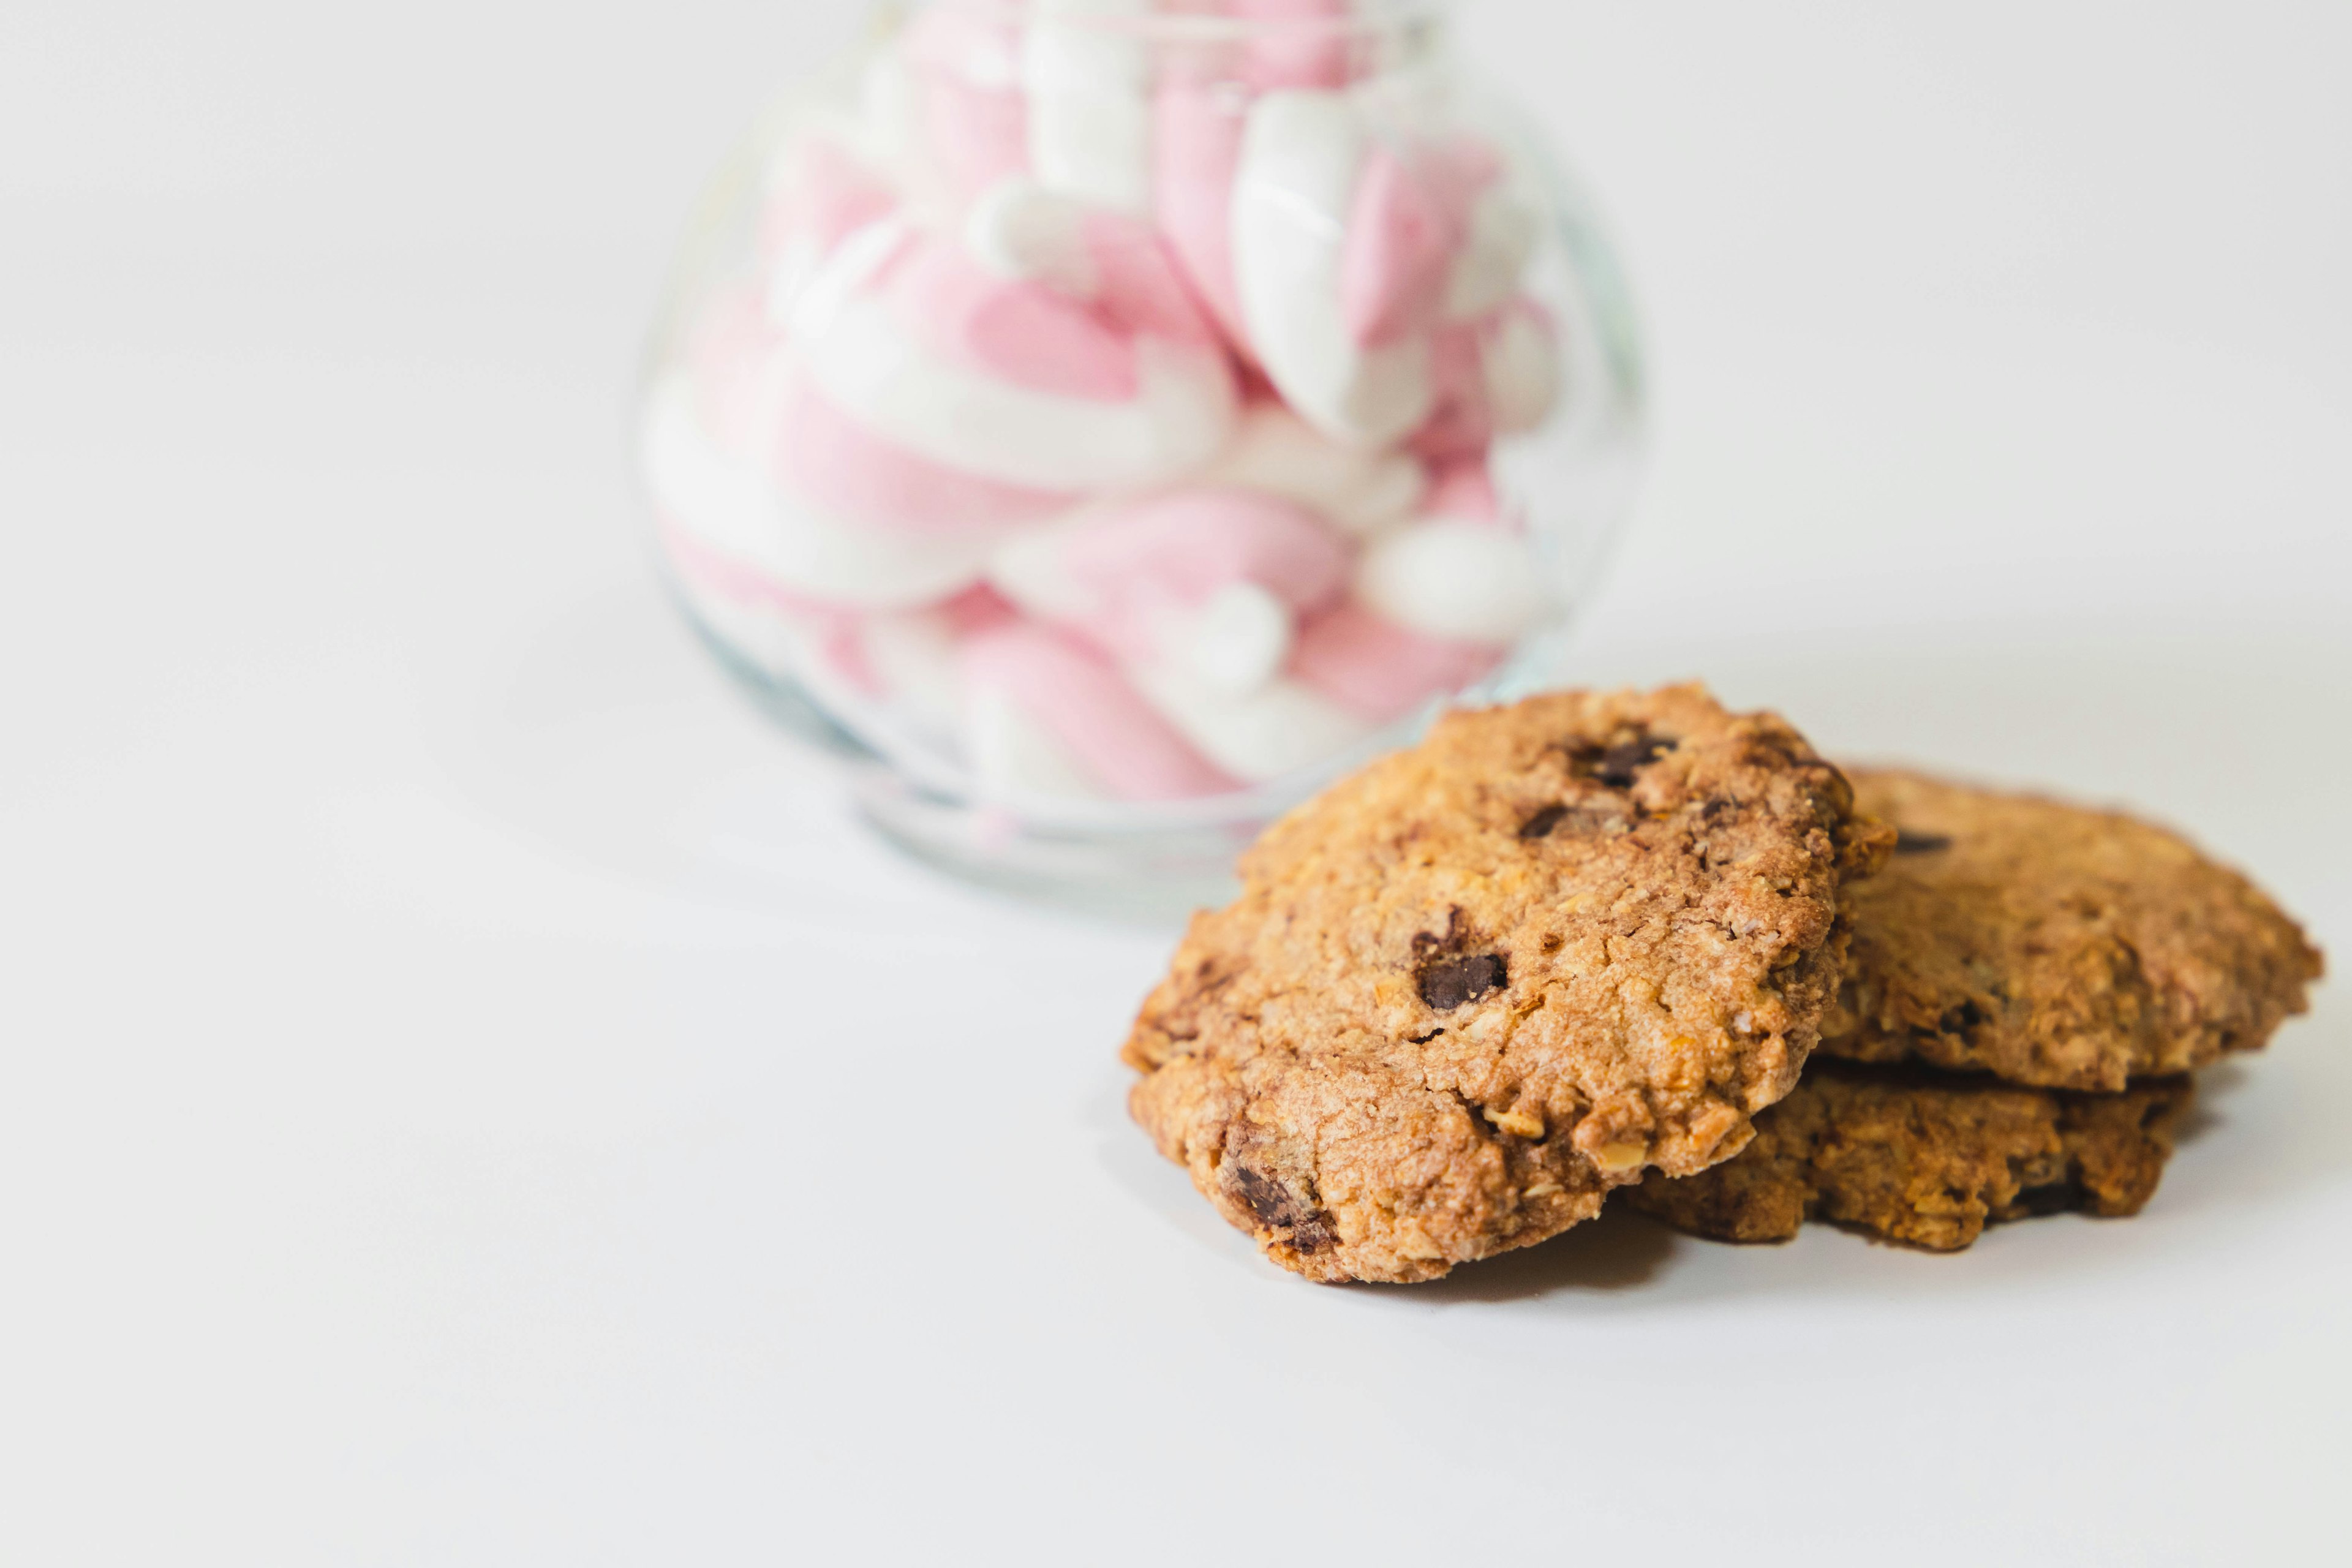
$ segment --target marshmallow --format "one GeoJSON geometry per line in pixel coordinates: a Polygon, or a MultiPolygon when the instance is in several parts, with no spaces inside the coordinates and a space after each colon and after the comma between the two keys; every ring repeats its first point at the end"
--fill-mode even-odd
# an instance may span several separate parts
{"type": "Polygon", "coordinates": [[[912,19],[877,65],[867,85],[869,106],[894,121],[886,134],[898,147],[902,179],[925,201],[956,208],[1002,179],[1026,173],[1029,156],[1029,108],[1022,90],[1023,41],[1019,27],[978,15],[973,7],[943,5],[929,8],[912,19]]]}
{"type": "Polygon", "coordinates": [[[1427,489],[1419,507],[1423,517],[1451,519],[1507,526],[1514,523],[1497,488],[1485,452],[1435,463],[1427,470],[1427,489]]]}
{"type": "Polygon", "coordinates": [[[1304,681],[1284,675],[1241,694],[1211,679],[1191,663],[1168,661],[1128,667],[1135,685],[1182,735],[1225,773],[1249,783],[1265,783],[1323,763],[1367,741],[1376,731],[1377,722],[1304,681]]]}
{"type": "Polygon", "coordinates": [[[1276,400],[1246,405],[1228,446],[1191,480],[1199,487],[1254,489],[1307,506],[1349,534],[1365,537],[1408,520],[1421,501],[1427,485],[1423,464],[1402,453],[1362,449],[1332,441],[1276,400]]]}
{"type": "Polygon", "coordinates": [[[963,647],[976,637],[1018,622],[1018,612],[983,584],[921,611],[870,614],[857,618],[850,629],[856,644],[855,658],[866,689],[891,706],[905,725],[930,741],[950,741],[958,735],[965,696],[960,660],[963,647]]]}
{"type": "Polygon", "coordinates": [[[1344,86],[1351,75],[1353,41],[1344,25],[1354,10],[1352,0],[1228,0],[1225,9],[1234,17],[1261,25],[1244,42],[1240,74],[1252,85],[1261,89],[1333,89],[1344,86]]]}
{"type": "Polygon", "coordinates": [[[1482,454],[1433,464],[1417,520],[1371,541],[1356,564],[1348,602],[1301,625],[1289,668],[1292,678],[1368,721],[1382,723],[1402,718],[1433,700],[1452,695],[1487,676],[1554,608],[1541,563],[1498,493],[1482,454]]]}
{"type": "Polygon", "coordinates": [[[1247,110],[1232,85],[1213,79],[1192,80],[1178,78],[1162,82],[1154,101],[1155,214],[1161,231],[1185,273],[1228,337],[1246,354],[1249,349],[1232,255],[1233,191],[1241,159],[1247,110]]]}
{"type": "Polygon", "coordinates": [[[1183,490],[1143,501],[1092,508],[1055,527],[1015,536],[990,563],[991,584],[1028,612],[1078,632],[1119,658],[1132,672],[1171,664],[1212,690],[1244,696],[1269,683],[1288,656],[1296,619],[1334,604],[1347,586],[1353,554],[1345,540],[1307,510],[1273,497],[1237,490],[1183,490]]]}
{"type": "MultiPolygon", "coordinates": [[[[845,514],[802,492],[780,488],[761,463],[721,451],[696,420],[691,394],[680,381],[657,385],[648,398],[641,442],[642,465],[656,505],[676,534],[691,542],[705,562],[704,575],[734,583],[739,591],[797,607],[901,607],[929,603],[972,585],[1004,535],[1005,521],[949,531],[877,526],[873,518],[845,514]]],[[[831,495],[859,495],[857,481],[886,501],[899,501],[908,490],[926,502],[934,492],[919,484],[826,475],[831,495]]],[[[782,425],[792,438],[813,442],[824,434],[822,404],[804,398],[782,425]]],[[[1017,517],[1013,501],[999,492],[988,499],[1017,517]]]]}
{"type": "Polygon", "coordinates": [[[722,451],[735,455],[751,454],[765,437],[766,388],[782,351],[782,340],[767,316],[761,289],[747,282],[717,289],[687,332],[682,358],[694,413],[722,451]]]}
{"type": "Polygon", "coordinates": [[[1524,297],[1476,321],[1446,324],[1433,335],[1433,374],[1437,395],[1430,418],[1412,438],[1414,450],[1437,460],[1485,451],[1495,440],[1535,429],[1549,417],[1562,395],[1563,372],[1558,333],[1548,312],[1524,297]]]}
{"type": "Polygon", "coordinates": [[[1030,0],[1021,57],[1022,81],[1027,92],[1027,151],[1030,172],[1045,188],[1138,216],[1150,213],[1152,191],[1152,119],[1150,45],[1133,24],[1154,9],[1152,0],[1030,0]]]}
{"type": "Polygon", "coordinates": [[[1136,693],[1108,658],[1072,637],[1033,624],[1018,623],[974,636],[963,650],[967,755],[986,793],[997,795],[1051,795],[1172,801],[1230,791],[1238,781],[1211,762],[1136,693]]]}
{"type": "Polygon", "coordinates": [[[1238,696],[1255,691],[1271,682],[1287,660],[1297,637],[1293,607],[1265,585],[1246,580],[1229,584],[1216,590],[1197,608],[1182,647],[1190,673],[1213,690],[1238,696]]]}
{"type": "Polygon", "coordinates": [[[790,142],[772,167],[757,238],[758,256],[766,281],[765,311],[779,330],[789,323],[800,295],[824,262],[851,234],[889,216],[900,203],[887,181],[840,140],[819,130],[790,142]]]}
{"type": "Polygon", "coordinates": [[[1236,394],[1231,363],[1152,244],[1129,246],[1088,243],[1086,262],[1100,269],[1093,297],[1079,300],[1039,279],[1006,279],[982,267],[964,243],[879,226],[856,235],[804,293],[793,325],[795,352],[825,401],[882,438],[933,462],[1000,483],[1044,490],[1131,489],[1167,481],[1204,462],[1224,444],[1234,417],[1236,394]]]}
{"type": "Polygon", "coordinates": [[[1429,701],[1452,695],[1487,675],[1501,663],[1507,650],[1493,644],[1441,638],[1398,625],[1354,599],[1301,626],[1289,671],[1293,680],[1369,725],[1385,724],[1404,717],[1429,701]]]}
{"type": "Polygon", "coordinates": [[[1070,492],[1029,489],[942,465],[883,437],[835,407],[807,375],[789,372],[774,404],[769,456],[772,478],[788,494],[877,535],[938,539],[943,542],[991,548],[1008,530],[1065,513],[1077,498],[1070,492]]]}
{"type": "Polygon", "coordinates": [[[1328,436],[1360,446],[1388,446],[1422,426],[1451,388],[1442,353],[1470,362],[1502,384],[1517,429],[1529,427],[1547,413],[1557,386],[1546,382],[1549,342],[1539,341],[1514,298],[1536,237],[1533,214],[1505,183],[1499,157],[1473,141],[1396,146],[1370,134],[1365,109],[1348,92],[1281,90],[1261,98],[1249,112],[1235,174],[1230,221],[1231,263],[1239,313],[1258,363],[1291,405],[1328,436]],[[1448,331],[1462,342],[1440,346],[1448,331]]]}
{"type": "Polygon", "coordinates": [[[1277,91],[1257,100],[1247,120],[1233,195],[1231,242],[1237,298],[1248,338],[1266,374],[1292,407],[1326,434],[1368,447],[1391,444],[1419,425],[1432,404],[1428,343],[1418,336],[1369,347],[1353,337],[1339,290],[1348,211],[1367,147],[1356,106],[1339,92],[1277,91]]]}
{"type": "Polygon", "coordinates": [[[1300,624],[1333,607],[1348,585],[1356,552],[1349,540],[1309,509],[1271,495],[1238,489],[1185,489],[1140,501],[1092,508],[1051,529],[1017,535],[992,562],[989,580],[1013,601],[1040,617],[1068,627],[1115,658],[1127,679],[1175,730],[1226,774],[1252,783],[1270,781],[1364,741],[1373,728],[1361,715],[1285,676],[1300,624]]]}
{"type": "Polygon", "coordinates": [[[1395,89],[1349,86],[1374,61],[1352,0],[1015,0],[994,11],[945,5],[921,12],[866,69],[858,114],[814,113],[770,169],[753,275],[712,297],[677,369],[650,392],[640,438],[666,552],[704,625],[761,668],[793,680],[880,750],[955,745],[995,799],[1179,800],[1281,779],[1367,743],[1387,725],[1488,675],[1549,609],[1538,561],[1496,494],[1486,459],[1496,440],[1541,425],[1561,396],[1559,330],[1523,291],[1538,210],[1496,153],[1474,142],[1401,134],[1395,89]],[[1135,26],[1159,10],[1260,22],[1265,29],[1174,48],[1135,26]]]}
{"type": "Polygon", "coordinates": [[[1370,613],[1404,629],[1438,640],[1507,647],[1534,628],[1550,606],[1543,589],[1539,564],[1525,540],[1486,522],[1440,518],[1421,522],[1383,538],[1366,551],[1356,574],[1355,598],[1370,613]]]}
{"type": "Polygon", "coordinates": [[[1349,78],[1347,36],[1328,26],[1350,13],[1349,0],[1233,0],[1222,8],[1236,19],[1271,25],[1245,37],[1231,61],[1208,54],[1174,56],[1156,90],[1153,106],[1154,204],[1159,224],[1189,278],[1224,331],[1246,354],[1251,352],[1234,272],[1232,246],[1234,193],[1248,121],[1248,92],[1289,89],[1339,89],[1349,78]]]}

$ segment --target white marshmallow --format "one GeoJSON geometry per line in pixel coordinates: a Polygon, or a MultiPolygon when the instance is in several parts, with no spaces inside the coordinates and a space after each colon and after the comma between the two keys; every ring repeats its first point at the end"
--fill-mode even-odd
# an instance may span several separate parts
{"type": "Polygon", "coordinates": [[[829,403],[880,437],[929,460],[998,482],[1046,491],[1127,490],[1169,481],[1202,465],[1224,446],[1233,426],[1237,398],[1230,367],[1219,347],[1145,336],[1135,339],[1139,395],[1125,401],[1093,400],[1024,388],[930,353],[865,285],[909,237],[903,227],[885,222],[853,236],[801,295],[793,330],[803,366],[829,403]]]}
{"type": "Polygon", "coordinates": [[[1286,660],[1295,640],[1295,622],[1289,606],[1269,590],[1255,582],[1242,581],[1224,585],[1199,608],[1182,639],[1183,655],[1194,674],[1213,690],[1237,697],[1255,693],[1273,680],[1286,660]]]}
{"type": "Polygon", "coordinates": [[[1407,520],[1426,489],[1426,475],[1420,462],[1397,452],[1369,451],[1334,442],[1281,405],[1263,402],[1245,408],[1230,444],[1197,478],[1196,483],[1258,490],[1313,509],[1347,532],[1364,537],[1407,520]]]}
{"type": "Polygon", "coordinates": [[[992,187],[975,202],[964,224],[966,243],[975,260],[991,274],[1007,280],[1036,279],[1076,298],[1092,298],[1100,283],[1085,235],[1087,210],[1081,202],[1027,179],[1007,179],[992,187]]]}
{"type": "Polygon", "coordinates": [[[1357,108],[1347,93],[1326,91],[1277,91],[1263,96],[1251,109],[1233,196],[1232,245],[1238,296],[1249,338],[1266,373],[1295,409],[1323,432],[1350,444],[1377,447],[1398,441],[1423,421],[1433,404],[1429,343],[1422,334],[1370,349],[1357,343],[1345,316],[1340,279],[1351,199],[1366,150],[1357,108]]]}
{"type": "Polygon", "coordinates": [[[1204,679],[1181,660],[1129,667],[1132,683],[1200,752],[1235,778],[1260,784],[1325,762],[1369,739],[1374,726],[1297,681],[1280,678],[1238,698],[1204,679]]]}
{"type": "Polygon", "coordinates": [[[984,795],[997,799],[1038,796],[1087,800],[1110,799],[1111,792],[1066,745],[1024,708],[1014,695],[995,687],[983,687],[969,694],[963,709],[965,754],[984,795]]]}
{"type": "Polygon", "coordinates": [[[1041,184],[1052,190],[1139,216],[1151,210],[1152,109],[1150,46],[1138,31],[1121,26],[1152,11],[1152,0],[1030,0],[1031,25],[1024,35],[1021,68],[1027,97],[1030,166],[1041,184]]]}
{"type": "Polygon", "coordinates": [[[929,603],[976,582],[1002,536],[988,530],[916,535],[840,521],[779,491],[761,467],[723,454],[699,426],[688,384],[680,377],[660,384],[648,398],[641,437],[642,467],[657,508],[698,543],[789,591],[845,606],[895,607],[929,603]]]}
{"type": "Polygon", "coordinates": [[[1004,541],[990,559],[986,579],[999,592],[1034,618],[1063,624],[1080,623],[1099,613],[1097,592],[1078,583],[1067,569],[1071,543],[1098,515],[1097,508],[1082,507],[1041,526],[1021,531],[1004,541]]]}
{"type": "Polygon", "coordinates": [[[1525,540],[1489,523],[1437,519],[1402,529],[1369,547],[1358,569],[1355,591],[1360,602],[1383,618],[1409,629],[1448,640],[1507,646],[1531,631],[1551,605],[1543,589],[1539,564],[1525,540]]]}

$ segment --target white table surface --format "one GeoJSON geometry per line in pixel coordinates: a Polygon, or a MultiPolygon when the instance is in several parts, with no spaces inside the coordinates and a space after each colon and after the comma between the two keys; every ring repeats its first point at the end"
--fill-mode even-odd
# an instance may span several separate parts
{"type": "MultiPolygon", "coordinates": [[[[1940,1258],[1819,1230],[1781,1249],[1717,1248],[1622,1215],[1432,1289],[1315,1289],[1263,1266],[1125,1121],[1115,1047],[1171,933],[1097,927],[940,883],[850,826],[833,783],[724,689],[655,593],[640,545],[623,431],[635,338],[693,188],[766,89],[851,26],[850,7],[768,0],[589,7],[444,0],[382,7],[10,2],[0,31],[0,1559],[20,1564],[1343,1561],[2231,1563],[2343,1561],[2352,1441],[2352,1014],[2337,984],[2261,1059],[2224,1070],[2145,1216],[2021,1224],[1940,1258]]],[[[1660,371],[1654,479],[1576,658],[1594,681],[1704,675],[1737,702],[1776,705],[1842,755],[1898,756],[2137,804],[2255,871],[2339,954],[2352,955],[2352,11],[2337,4],[1486,4],[1471,11],[1473,45],[1560,129],[1616,221],[1640,283],[1660,371]]]]}

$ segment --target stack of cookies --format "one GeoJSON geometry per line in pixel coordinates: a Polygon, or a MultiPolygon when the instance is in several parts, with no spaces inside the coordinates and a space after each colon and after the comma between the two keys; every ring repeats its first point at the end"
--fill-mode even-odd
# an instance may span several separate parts
{"type": "Polygon", "coordinates": [[[1464,1262],[1538,1242],[1599,1213],[1611,1192],[1679,1227],[1727,1240],[1781,1240],[1815,1217],[1936,1250],[1967,1247],[1989,1222],[2068,1209],[2126,1215],[2154,1193],[2197,1066],[2263,1045],[2321,972],[2320,955],[2261,891],[2171,835],[2128,818],[1893,773],[1838,770],[1776,715],[1728,713],[1696,686],[1647,693],[1562,693],[1444,719],[1423,745],[1377,763],[1276,825],[1244,858],[1242,899],[1198,918],[1127,1041],[1134,1114],[1216,1207],[1277,1264],[1318,1280],[1431,1280],[1464,1262]]]}

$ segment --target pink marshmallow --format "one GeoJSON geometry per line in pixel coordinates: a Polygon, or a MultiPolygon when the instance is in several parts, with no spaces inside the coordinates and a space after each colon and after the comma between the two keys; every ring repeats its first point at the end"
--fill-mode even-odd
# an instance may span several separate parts
{"type": "Polygon", "coordinates": [[[1346,26],[1352,9],[1350,0],[1231,0],[1227,9],[1234,17],[1261,25],[1264,29],[1245,42],[1242,68],[1247,81],[1262,90],[1290,89],[1334,89],[1347,85],[1354,72],[1354,40],[1346,26]]]}
{"type": "Polygon", "coordinates": [[[759,222],[758,254],[766,268],[798,259],[796,253],[823,257],[856,230],[888,216],[898,205],[898,197],[884,178],[827,136],[814,133],[793,145],[773,184],[759,222]]]}
{"type": "Polygon", "coordinates": [[[1500,174],[1499,161],[1489,148],[1467,141],[1407,156],[1391,145],[1375,145],[1366,158],[1356,184],[1340,273],[1341,305],[1353,340],[1365,348],[1382,346],[1430,331],[1439,320],[1457,261],[1470,237],[1472,210],[1482,190],[1500,174]]]}
{"type": "Polygon", "coordinates": [[[1085,305],[1039,281],[1006,281],[978,268],[958,246],[932,245],[919,247],[894,269],[885,288],[890,302],[932,351],[1022,388],[1092,401],[1115,402],[1134,398],[1139,386],[1134,337],[1085,305]]]}
{"type": "Polygon", "coordinates": [[[1342,89],[1352,77],[1353,40],[1343,26],[1351,13],[1350,0],[1232,0],[1221,9],[1238,19],[1261,24],[1266,29],[1244,40],[1228,69],[1209,58],[1174,58],[1167,62],[1154,103],[1155,216],[1189,281],[1241,353],[1249,353],[1231,251],[1233,188],[1240,162],[1250,97],[1268,90],[1342,89]]]}
{"type": "Polygon", "coordinates": [[[961,660],[967,684],[974,694],[992,693],[1007,700],[1115,795],[1132,800],[1176,800],[1222,793],[1237,788],[1237,782],[1207,760],[1129,686],[1108,658],[1069,636],[1034,625],[1017,624],[981,634],[967,643],[961,660]]]}
{"type": "MultiPolygon", "coordinates": [[[[1290,619],[1328,607],[1342,595],[1354,561],[1351,544],[1319,518],[1297,503],[1247,490],[1188,490],[1093,512],[1061,531],[1022,539],[999,556],[995,580],[1035,612],[1062,621],[1122,658],[1143,662],[1187,655],[1190,649],[1167,645],[1198,634],[1199,615],[1222,591],[1245,584],[1261,591],[1277,608],[1265,613],[1290,619]]],[[[1277,619],[1267,669],[1279,663],[1287,637],[1277,619]]]]}
{"type": "Polygon", "coordinates": [[[1019,609],[990,584],[977,584],[940,605],[936,609],[951,635],[964,638],[1011,625],[1020,619],[1019,609]]]}
{"type": "Polygon", "coordinates": [[[837,409],[803,378],[793,378],[779,412],[771,459],[778,484],[838,517],[858,524],[912,532],[950,533],[1002,529],[1041,521],[1070,507],[1074,495],[1006,484],[936,463],[877,436],[837,409]]]}
{"type": "Polygon", "coordinates": [[[1507,524],[1511,520],[1494,479],[1486,456],[1483,451],[1469,455],[1454,457],[1430,465],[1428,489],[1420,509],[1423,515],[1464,521],[1507,524]]]}
{"type": "Polygon", "coordinates": [[[1450,696],[1487,675],[1501,663],[1506,650],[1495,646],[1433,637],[1395,625],[1352,600],[1302,626],[1289,668],[1290,677],[1370,722],[1384,723],[1403,717],[1432,699],[1450,696]]]}
{"type": "Polygon", "coordinates": [[[1521,297],[1477,321],[1444,323],[1432,336],[1432,377],[1436,395],[1429,416],[1411,438],[1412,450],[1435,463],[1482,453],[1498,437],[1522,433],[1542,423],[1559,396],[1558,330],[1549,312],[1530,298],[1521,297]]]}
{"type": "Polygon", "coordinates": [[[1241,490],[1177,492],[1121,509],[1079,532],[1069,544],[1068,562],[1073,576],[1114,605],[1142,592],[1193,605],[1234,582],[1254,582],[1303,614],[1337,599],[1345,583],[1352,553],[1345,541],[1304,507],[1271,496],[1241,490]]]}
{"type": "Polygon", "coordinates": [[[1236,345],[1246,344],[1231,249],[1232,193],[1247,119],[1232,97],[1213,82],[1175,80],[1162,85],[1156,101],[1155,139],[1157,216],[1163,234],[1192,283],[1236,345]]]}
{"type": "Polygon", "coordinates": [[[1230,437],[1237,398],[1232,364],[1147,224],[1095,214],[1024,185],[1008,195],[1000,188],[973,209],[971,236],[946,237],[866,229],[809,287],[793,334],[798,362],[843,416],[933,464],[1031,491],[1131,489],[1169,481],[1209,460],[1230,437]]]}
{"type": "Polygon", "coordinates": [[[1027,105],[1019,89],[1021,40],[1018,27],[978,16],[967,8],[948,5],[929,8],[908,24],[898,45],[919,98],[919,128],[925,155],[945,178],[947,196],[960,204],[1004,178],[1025,173],[1029,163],[1027,105]]]}
{"type": "Polygon", "coordinates": [[[1087,215],[1082,234],[1096,279],[1094,304],[1108,321],[1138,334],[1205,348],[1222,343],[1221,335],[1180,270],[1163,241],[1149,223],[1117,214],[1097,212],[1087,215]]]}

